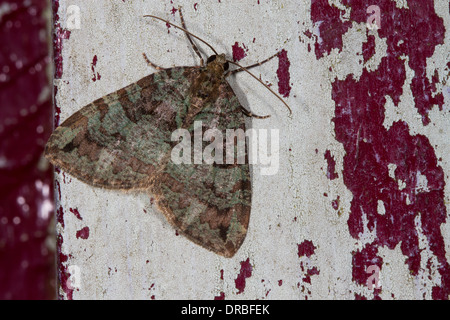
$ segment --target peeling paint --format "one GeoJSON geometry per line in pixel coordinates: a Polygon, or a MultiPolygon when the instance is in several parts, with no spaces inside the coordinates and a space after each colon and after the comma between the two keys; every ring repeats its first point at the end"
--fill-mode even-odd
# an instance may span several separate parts
{"type": "Polygon", "coordinates": [[[299,244],[298,245],[298,257],[306,256],[307,257],[312,257],[310,256],[314,254],[316,248],[313,243],[313,242],[309,240],[306,240],[299,244]]]}
{"type": "Polygon", "coordinates": [[[336,168],[336,163],[334,158],[329,150],[326,150],[325,154],[324,155],[325,160],[327,160],[327,169],[326,174],[328,179],[333,180],[339,177],[336,171],[335,166],[336,168]]]}
{"type": "Polygon", "coordinates": [[[246,51],[247,51],[244,45],[243,44],[244,48],[240,47],[237,41],[232,47],[233,62],[234,61],[239,61],[246,57],[247,56],[246,51]]]}
{"type": "Polygon", "coordinates": [[[69,39],[71,34],[71,31],[67,29],[61,27],[59,15],[58,10],[59,12],[59,0],[52,0],[53,20],[54,31],[53,40],[53,44],[54,66],[54,78],[59,80],[62,76],[63,72],[63,58],[62,54],[63,46],[63,41],[69,39]]]}
{"type": "Polygon", "coordinates": [[[69,208],[69,211],[73,213],[77,219],[82,220],[83,220],[83,219],[80,214],[77,208],[69,208]]]}
{"type": "MultiPolygon", "coordinates": [[[[334,120],[336,139],[343,144],[345,151],[343,177],[345,185],[353,194],[348,225],[351,236],[358,240],[363,230],[363,215],[367,220],[367,228],[376,235],[374,240],[366,244],[364,249],[354,251],[353,266],[353,280],[363,286],[367,275],[364,269],[372,263],[382,268],[382,260],[377,254],[379,246],[386,246],[392,250],[399,242],[412,276],[418,276],[423,254],[419,249],[417,229],[413,222],[420,212],[424,233],[430,242],[430,249],[439,262],[440,283],[435,282],[433,289],[433,299],[447,299],[450,293],[450,267],[445,256],[445,246],[440,227],[446,220],[447,213],[444,201],[444,177],[442,169],[437,163],[435,151],[425,135],[412,135],[406,121],[396,121],[388,129],[383,126],[386,98],[390,97],[396,106],[400,102],[405,77],[405,61],[399,58],[404,55],[409,57],[408,65],[415,73],[411,85],[415,105],[425,126],[430,124],[428,113],[436,105],[442,110],[442,93],[435,92],[437,79],[426,76],[427,57],[432,56],[437,45],[442,44],[445,31],[442,20],[434,11],[433,1],[408,1],[409,9],[393,7],[389,1],[378,2],[381,9],[382,28],[378,30],[378,35],[387,40],[387,53],[374,73],[364,70],[358,82],[350,75],[343,80],[335,80],[332,84],[332,97],[335,102],[335,116],[334,120]],[[417,175],[426,176],[428,189],[417,189],[417,175]],[[384,214],[377,211],[378,199],[384,203],[384,214]],[[391,178],[393,174],[406,185],[400,190],[398,182],[391,178]],[[396,166],[393,173],[392,165],[396,166]]],[[[343,11],[329,5],[328,1],[313,1],[311,17],[313,21],[320,24],[319,28],[322,41],[316,43],[316,55],[318,60],[334,48],[342,49],[342,37],[351,25],[349,21],[341,21],[343,11]]],[[[366,9],[371,3],[367,1],[347,1],[342,2],[351,8],[350,19],[357,22],[366,22],[366,9]]],[[[370,35],[363,51],[365,61],[373,54],[373,39],[370,35]]]]}
{"type": "Polygon", "coordinates": [[[291,89],[290,78],[289,67],[290,69],[290,62],[287,53],[286,49],[282,49],[280,53],[278,54],[278,58],[279,62],[277,71],[278,81],[278,92],[284,97],[289,97],[291,89]]]}
{"type": "Polygon", "coordinates": [[[96,73],[95,68],[97,64],[97,59],[98,61],[97,55],[94,55],[91,65],[91,68],[93,75],[91,79],[94,82],[101,79],[101,75],[97,71],[96,73]]]}
{"type": "Polygon", "coordinates": [[[89,238],[89,234],[90,232],[89,227],[85,226],[87,227],[85,227],[81,229],[76,232],[76,238],[78,239],[80,238],[85,240],[89,238]]]}
{"type": "MultiPolygon", "coordinates": [[[[57,255],[58,275],[59,285],[64,293],[67,295],[64,298],[68,300],[73,300],[73,293],[74,289],[70,287],[70,283],[69,278],[70,278],[70,274],[67,267],[67,263],[69,259],[69,256],[63,253],[62,250],[63,239],[62,235],[58,235],[57,240],[57,255]]],[[[62,299],[63,297],[59,292],[59,298],[62,299]]]]}
{"type": "Polygon", "coordinates": [[[237,290],[238,288],[237,294],[239,294],[243,293],[246,285],[246,279],[250,277],[251,277],[253,268],[250,262],[249,258],[246,259],[248,260],[242,261],[240,263],[241,267],[240,272],[236,279],[235,280],[235,286],[237,290]]]}

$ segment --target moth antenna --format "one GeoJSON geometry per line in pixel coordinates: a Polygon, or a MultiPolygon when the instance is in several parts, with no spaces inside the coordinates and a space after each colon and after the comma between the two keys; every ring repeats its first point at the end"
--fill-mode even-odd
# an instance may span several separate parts
{"type": "Polygon", "coordinates": [[[186,29],[176,25],[170,22],[169,21],[156,16],[150,15],[144,15],[144,17],[149,17],[157,19],[167,23],[168,24],[174,27],[183,31],[193,37],[197,39],[205,44],[217,55],[218,55],[217,51],[208,43],[204,40],[188,31],[186,29]]]}
{"type": "Polygon", "coordinates": [[[268,86],[259,79],[244,67],[233,61],[227,60],[225,60],[229,63],[233,64],[237,66],[248,73],[249,74],[263,85],[283,103],[288,109],[290,113],[290,115],[292,115],[292,111],[288,104],[276,93],[268,86]]]}

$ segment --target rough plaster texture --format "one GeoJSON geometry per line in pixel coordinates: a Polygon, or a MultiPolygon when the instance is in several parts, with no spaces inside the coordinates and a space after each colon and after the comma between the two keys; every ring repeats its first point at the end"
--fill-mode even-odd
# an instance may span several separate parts
{"type": "MultiPolygon", "coordinates": [[[[60,73],[55,80],[57,118],[61,122],[74,112],[95,99],[125,86],[153,72],[141,56],[144,51],[154,63],[164,67],[199,64],[198,60],[183,33],[151,19],[143,18],[143,14],[154,14],[179,24],[179,15],[172,10],[182,4],[188,29],[208,41],[220,52],[232,57],[232,46],[237,42],[247,56],[239,62],[245,65],[260,61],[284,48],[288,54],[291,91],[286,100],[293,110],[292,118],[275,96],[244,73],[228,79],[243,105],[257,114],[272,114],[270,119],[248,121],[252,128],[280,129],[280,167],[276,175],[262,176],[259,164],[252,167],[253,194],[251,219],[247,237],[239,252],[231,259],[220,257],[192,243],[178,234],[152,205],[151,196],[144,194],[124,194],[92,188],[61,172],[56,173],[60,290],[61,298],[87,299],[212,299],[216,297],[228,299],[353,299],[357,298],[406,299],[433,299],[433,287],[449,288],[443,279],[447,270],[431,248],[434,242],[423,231],[419,213],[414,220],[420,253],[419,272],[411,272],[400,242],[392,246],[379,244],[373,262],[380,267],[380,289],[372,290],[358,280],[361,274],[355,256],[381,237],[363,214],[362,231],[356,236],[348,232],[354,194],[347,186],[344,170],[345,145],[336,139],[335,116],[336,100],[332,92],[334,82],[351,76],[358,81],[365,72],[376,71],[387,54],[388,42],[378,31],[367,31],[365,23],[351,17],[352,5],[345,5],[345,1],[236,1],[54,1],[56,32],[59,37],[56,68],[60,73]],[[324,10],[342,10],[337,23],[348,21],[348,30],[333,36],[343,42],[318,58],[317,48],[327,43],[321,23],[329,23],[316,12],[318,5],[324,10]],[[71,29],[67,9],[70,4],[80,7],[80,29],[71,29]],[[364,49],[370,35],[373,40],[373,54],[365,62],[364,49]],[[69,272],[74,289],[68,285],[69,272]]],[[[443,171],[446,185],[442,197],[447,207],[449,199],[448,176],[450,169],[449,117],[450,99],[448,80],[450,41],[447,31],[444,40],[427,60],[427,77],[431,78],[438,69],[439,75],[434,94],[441,92],[445,100],[442,108],[435,107],[429,112],[430,124],[424,126],[421,116],[414,107],[414,97],[409,86],[416,72],[406,65],[403,89],[399,103],[386,95],[383,126],[387,129],[400,119],[407,123],[410,135],[420,134],[428,138],[443,171]]],[[[278,91],[277,59],[253,71],[278,91]]],[[[450,29],[449,3],[439,0],[433,5],[446,30],[450,29]]],[[[450,230],[449,222],[438,224],[444,245],[439,245],[449,263],[450,230]]],[[[391,208],[378,199],[373,199],[378,215],[388,216],[391,208]]],[[[391,1],[394,9],[410,10],[407,1],[391,1]]],[[[428,189],[427,178],[418,173],[417,188],[428,189]]],[[[396,164],[388,164],[385,174],[395,181],[396,164]]],[[[204,54],[210,54],[209,49],[202,45],[204,54]]],[[[400,190],[404,181],[397,178],[400,190]]]]}

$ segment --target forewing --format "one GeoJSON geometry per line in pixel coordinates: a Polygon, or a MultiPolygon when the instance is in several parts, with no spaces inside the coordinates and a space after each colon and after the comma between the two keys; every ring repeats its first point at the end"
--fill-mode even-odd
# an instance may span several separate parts
{"type": "MultiPolygon", "coordinates": [[[[251,200],[251,185],[248,161],[244,164],[211,164],[176,164],[170,160],[163,171],[157,175],[151,191],[156,197],[157,204],[164,213],[169,221],[184,235],[194,242],[212,251],[227,257],[233,256],[244,241],[249,223],[251,200]]],[[[244,116],[241,111],[239,102],[232,89],[224,80],[220,87],[220,94],[216,102],[205,107],[196,115],[193,121],[203,121],[203,132],[208,129],[216,128],[223,132],[225,138],[225,129],[240,129],[245,132],[244,116]]],[[[193,126],[189,126],[191,136],[194,140],[193,126]]],[[[204,141],[202,150],[211,142],[204,141]]],[[[224,143],[224,157],[226,152],[224,143]]]]}
{"type": "Polygon", "coordinates": [[[143,78],[137,82],[101,98],[86,106],[71,116],[58,127],[51,136],[46,146],[45,155],[53,164],[86,183],[92,185],[112,189],[147,189],[152,178],[169,152],[171,134],[177,127],[177,116],[183,113],[189,103],[189,84],[195,67],[178,67],[161,71],[143,78]]]}

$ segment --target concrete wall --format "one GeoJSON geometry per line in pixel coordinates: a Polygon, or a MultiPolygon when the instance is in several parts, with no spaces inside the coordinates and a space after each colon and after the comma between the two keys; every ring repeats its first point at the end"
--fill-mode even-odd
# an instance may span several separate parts
{"type": "MultiPolygon", "coordinates": [[[[279,168],[275,175],[262,175],[259,164],[252,166],[253,197],[250,224],[246,240],[237,254],[231,260],[214,254],[178,235],[152,203],[152,197],[146,194],[124,194],[90,187],[61,171],[56,173],[60,294],[65,299],[357,299],[448,299],[450,292],[450,225],[447,220],[449,196],[450,142],[449,34],[450,20],[449,4],[447,0],[388,1],[303,0],[297,1],[149,1],[103,1],[61,0],[55,2],[55,101],[56,105],[55,122],[59,123],[88,103],[154,72],[142,58],[143,51],[155,63],[164,67],[199,64],[198,60],[183,33],[142,15],[153,14],[180,25],[177,9],[181,4],[188,29],[231,57],[242,58],[239,63],[246,65],[263,60],[283,48],[287,54],[252,71],[283,96],[294,112],[291,117],[280,101],[248,75],[242,72],[229,80],[243,106],[258,114],[272,114],[268,120],[248,120],[254,129],[279,129],[279,168]],[[368,28],[368,22],[378,24],[378,28],[368,28]],[[375,4],[379,7],[367,12],[367,8],[375,4]]],[[[212,53],[203,45],[205,56],[212,53]]]]}

